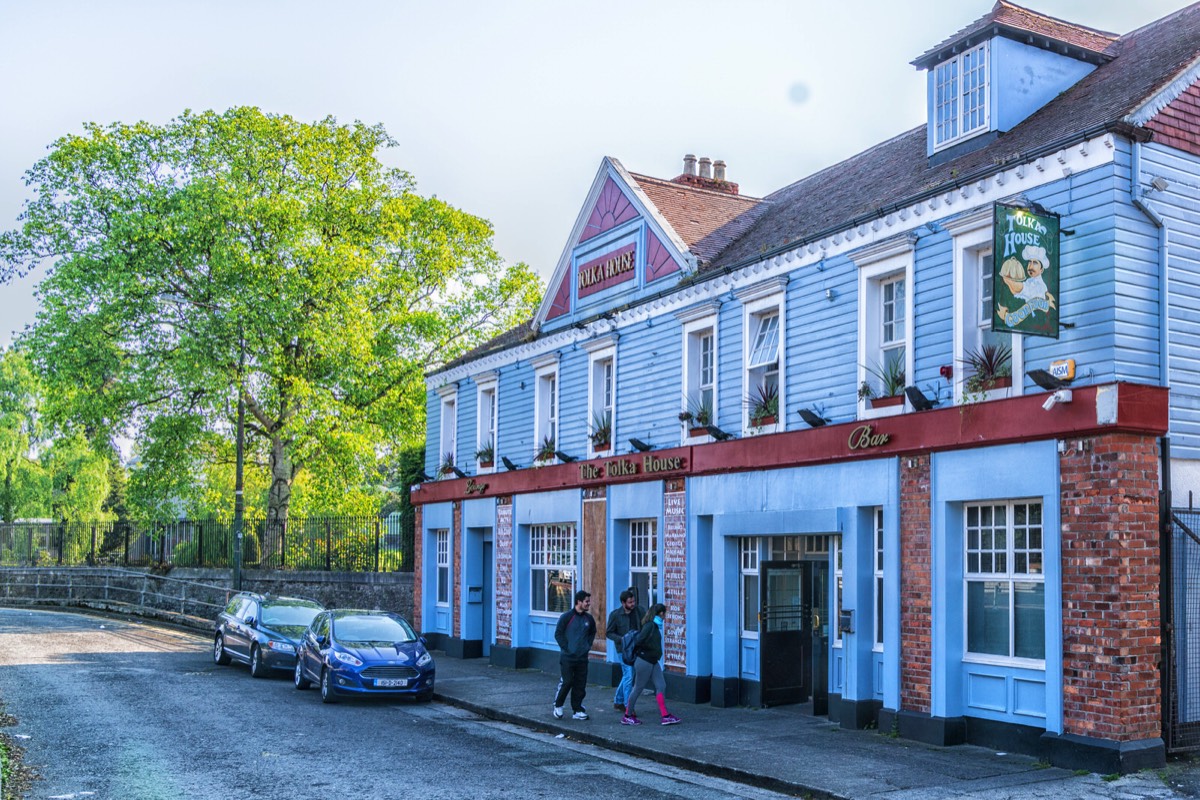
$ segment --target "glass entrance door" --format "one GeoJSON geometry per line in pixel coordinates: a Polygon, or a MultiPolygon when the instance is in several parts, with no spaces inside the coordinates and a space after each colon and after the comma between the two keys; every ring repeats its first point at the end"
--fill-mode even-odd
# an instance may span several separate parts
{"type": "Polygon", "coordinates": [[[811,581],[806,575],[811,570],[808,562],[790,561],[765,561],[761,565],[760,643],[761,689],[762,706],[769,706],[805,702],[811,692],[811,654],[812,642],[810,616],[812,612],[809,592],[804,589],[811,581]]]}

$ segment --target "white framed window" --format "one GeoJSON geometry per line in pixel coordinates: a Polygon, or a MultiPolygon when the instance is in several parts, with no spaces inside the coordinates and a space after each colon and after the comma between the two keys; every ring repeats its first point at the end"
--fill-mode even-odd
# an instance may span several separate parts
{"type": "Polygon", "coordinates": [[[531,525],[530,533],[531,612],[555,615],[564,613],[573,607],[577,566],[577,548],[574,524],[567,523],[531,525]]]}
{"type": "Polygon", "coordinates": [[[638,590],[638,602],[647,608],[661,600],[658,565],[658,541],[656,519],[644,519],[630,521],[630,586],[638,590]]]}
{"type": "Polygon", "coordinates": [[[458,465],[457,440],[457,385],[451,385],[438,390],[441,399],[439,420],[440,424],[439,430],[438,467],[441,471],[447,464],[458,465]]]}
{"type": "Polygon", "coordinates": [[[935,150],[989,129],[989,97],[988,43],[984,42],[936,66],[933,71],[934,99],[934,144],[935,150]]]}
{"type": "Polygon", "coordinates": [[[745,402],[743,429],[747,434],[766,433],[784,429],[785,401],[783,394],[784,335],[785,325],[783,299],[784,278],[765,282],[738,292],[737,296],[744,304],[744,374],[743,381],[745,402]]]}
{"type": "Polygon", "coordinates": [[[680,410],[684,442],[707,440],[708,435],[702,432],[693,437],[691,431],[699,431],[708,425],[715,425],[717,417],[717,304],[709,303],[680,313],[676,316],[682,322],[683,336],[682,348],[683,356],[682,383],[683,393],[680,410]]]}
{"type": "Polygon", "coordinates": [[[884,532],[883,527],[884,519],[882,507],[876,507],[873,516],[873,570],[874,576],[873,593],[874,605],[873,618],[874,640],[873,650],[882,651],[884,642],[883,634],[884,626],[884,532]]]}
{"type": "Polygon", "coordinates": [[[744,638],[757,639],[759,634],[759,615],[760,601],[759,578],[759,559],[760,539],[756,537],[741,537],[739,541],[739,567],[740,571],[739,616],[740,635],[744,638]]]}
{"type": "Polygon", "coordinates": [[[561,448],[561,444],[558,440],[558,429],[557,425],[559,406],[558,393],[559,360],[558,353],[534,359],[533,364],[535,371],[535,420],[534,443],[535,457],[542,451],[545,445],[549,444],[551,450],[561,448]]]}
{"type": "Polygon", "coordinates": [[[474,377],[477,387],[476,445],[475,451],[477,468],[483,471],[494,470],[496,447],[496,436],[498,413],[497,393],[498,385],[497,375],[493,372],[474,377]],[[490,462],[492,466],[484,466],[490,462]],[[487,458],[489,451],[491,456],[487,458]]]}
{"type": "Polygon", "coordinates": [[[589,352],[588,413],[587,431],[589,456],[599,453],[608,453],[612,451],[615,432],[616,390],[616,337],[609,336],[589,342],[584,346],[589,352]]]}
{"type": "Polygon", "coordinates": [[[1023,394],[1022,382],[1012,377],[1024,374],[1023,337],[1005,332],[992,332],[993,264],[992,246],[993,228],[993,207],[989,205],[959,219],[945,224],[945,228],[954,238],[954,267],[953,396],[956,403],[993,399],[1023,394]],[[980,377],[975,365],[982,356],[999,363],[1006,376],[994,379],[980,377]]]}
{"type": "Polygon", "coordinates": [[[1037,501],[1013,501],[1009,502],[967,504],[964,509],[966,648],[968,655],[991,659],[1045,662],[1045,595],[1043,557],[1042,504],[1037,501]]]}
{"type": "Polygon", "coordinates": [[[448,606],[450,602],[450,538],[448,529],[439,529],[434,532],[436,559],[436,603],[440,606],[448,606]]]}
{"type": "Polygon", "coordinates": [[[853,257],[858,269],[859,311],[859,340],[857,381],[860,419],[900,413],[905,409],[904,388],[912,382],[913,365],[912,328],[913,309],[911,288],[914,239],[908,236],[899,236],[856,252],[853,257]]]}

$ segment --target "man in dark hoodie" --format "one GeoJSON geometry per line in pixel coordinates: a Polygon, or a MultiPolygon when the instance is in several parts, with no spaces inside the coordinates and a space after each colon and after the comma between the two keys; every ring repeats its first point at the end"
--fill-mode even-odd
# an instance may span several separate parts
{"type": "MultiPolygon", "coordinates": [[[[606,637],[614,642],[619,656],[623,636],[631,630],[640,630],[642,620],[646,613],[646,609],[637,603],[637,591],[633,586],[620,593],[620,605],[609,614],[606,626],[606,637]]],[[[614,708],[625,712],[627,697],[634,681],[634,667],[621,662],[622,678],[614,695],[614,708]]]]}
{"type": "Polygon", "coordinates": [[[564,714],[563,704],[570,691],[573,719],[586,721],[589,717],[582,703],[585,697],[588,666],[588,655],[597,631],[596,623],[590,612],[590,593],[580,589],[575,595],[574,608],[560,616],[555,629],[555,639],[560,648],[561,682],[554,702],[553,715],[560,720],[564,714]]]}

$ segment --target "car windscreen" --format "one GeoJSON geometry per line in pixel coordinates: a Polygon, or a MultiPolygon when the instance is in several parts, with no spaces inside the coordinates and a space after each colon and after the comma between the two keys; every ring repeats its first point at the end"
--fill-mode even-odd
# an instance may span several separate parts
{"type": "Polygon", "coordinates": [[[334,620],[334,635],[338,641],[346,644],[359,643],[375,643],[390,644],[414,641],[417,637],[409,625],[402,620],[387,616],[360,615],[344,617],[334,620]]]}
{"type": "Polygon", "coordinates": [[[293,627],[297,626],[307,628],[317,614],[322,610],[318,606],[307,604],[300,605],[296,604],[275,603],[263,605],[261,624],[268,627],[293,627]]]}

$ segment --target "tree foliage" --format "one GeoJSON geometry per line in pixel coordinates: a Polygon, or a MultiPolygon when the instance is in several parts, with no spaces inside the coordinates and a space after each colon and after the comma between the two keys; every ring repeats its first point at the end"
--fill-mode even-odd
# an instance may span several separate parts
{"type": "Polygon", "coordinates": [[[11,349],[0,352],[0,523],[46,514],[45,502],[49,495],[47,475],[36,457],[36,450],[41,438],[41,425],[38,411],[40,400],[40,385],[21,352],[11,349]]]}
{"type": "Polygon", "coordinates": [[[538,280],[525,265],[506,266],[494,250],[490,225],[437,199],[417,195],[410,175],[380,163],[379,153],[395,144],[381,126],[341,125],[331,118],[308,124],[248,107],[221,112],[186,113],[166,124],[87,125],[84,134],[64,136],[26,175],[36,194],[23,211],[20,227],[0,236],[0,281],[49,263],[36,322],[23,341],[46,382],[47,414],[98,433],[134,435],[142,463],[129,492],[147,513],[160,513],[150,499],[184,498],[196,475],[228,461],[238,399],[246,404],[248,466],[266,465],[268,518],[286,518],[297,470],[315,471],[310,483],[324,495],[373,482],[379,462],[424,437],[424,373],[528,317],[542,294],[538,280]]]}

